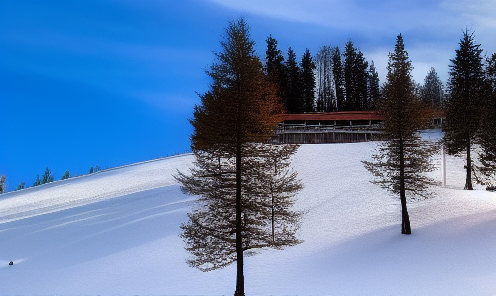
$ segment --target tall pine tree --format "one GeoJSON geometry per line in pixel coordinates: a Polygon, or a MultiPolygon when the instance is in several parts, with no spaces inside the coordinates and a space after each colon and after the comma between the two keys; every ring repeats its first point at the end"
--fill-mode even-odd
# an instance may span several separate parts
{"type": "Polygon", "coordinates": [[[369,110],[368,93],[368,63],[365,59],[362,52],[358,50],[357,58],[356,63],[357,61],[356,69],[357,73],[356,74],[357,81],[356,82],[357,93],[358,97],[357,101],[359,102],[356,108],[359,110],[369,110]]]}
{"type": "Polygon", "coordinates": [[[346,100],[345,107],[346,111],[354,110],[364,110],[368,109],[367,96],[367,82],[368,72],[367,74],[368,63],[365,59],[362,52],[357,50],[354,46],[353,42],[350,40],[345,44],[344,61],[344,74],[345,94],[346,100]]]}
{"type": "MultiPolygon", "coordinates": [[[[222,51],[216,54],[217,60],[207,73],[213,81],[208,92],[201,95],[201,105],[195,106],[193,117],[190,121],[194,129],[191,139],[191,148],[195,156],[195,165],[189,176],[179,172],[176,177],[182,184],[182,190],[189,194],[199,195],[198,206],[194,211],[188,214],[189,221],[181,226],[183,230],[182,237],[186,243],[186,248],[192,255],[189,264],[202,270],[209,270],[223,267],[236,261],[237,266],[236,287],[235,295],[244,295],[244,285],[243,258],[244,252],[252,253],[256,248],[279,247],[299,243],[290,233],[283,239],[274,241],[271,229],[273,224],[281,214],[280,203],[271,203],[271,180],[277,180],[269,160],[267,151],[271,149],[269,144],[265,144],[272,136],[282,108],[276,89],[264,73],[260,62],[254,51],[254,43],[250,38],[248,24],[242,19],[236,22],[231,22],[226,30],[225,40],[221,42],[222,51]]],[[[291,219],[287,220],[279,219],[279,223],[291,223],[291,219]]]]}
{"type": "Polygon", "coordinates": [[[288,56],[286,62],[286,94],[285,92],[286,100],[286,107],[289,113],[302,113],[305,107],[305,103],[303,99],[302,88],[302,72],[297,62],[296,55],[290,46],[288,49],[288,56]]]}
{"type": "Polygon", "coordinates": [[[286,66],[284,62],[284,58],[281,51],[277,47],[277,40],[270,35],[266,40],[267,46],[266,53],[266,57],[265,70],[269,80],[273,82],[278,88],[278,94],[280,98],[285,98],[286,88],[287,88],[286,83],[286,66]]]}
{"type": "Polygon", "coordinates": [[[369,67],[368,76],[368,109],[371,110],[376,110],[377,104],[380,99],[380,95],[379,76],[377,72],[373,61],[372,61],[369,67]]]}
{"type": "Polygon", "coordinates": [[[357,54],[353,44],[350,39],[345,46],[345,52],[343,53],[344,57],[344,74],[345,96],[345,102],[343,110],[347,111],[352,110],[357,106],[356,98],[356,91],[354,86],[355,84],[355,67],[354,69],[357,54]]]}
{"type": "Polygon", "coordinates": [[[301,70],[302,90],[301,88],[302,98],[304,103],[304,107],[303,111],[307,112],[311,112],[315,111],[315,77],[314,70],[317,68],[308,49],[307,48],[302,58],[301,65],[301,70]]]}
{"type": "Polygon", "coordinates": [[[480,165],[478,169],[483,175],[477,178],[477,182],[490,188],[496,189],[496,53],[493,53],[491,57],[486,60],[486,64],[485,71],[486,75],[485,94],[481,119],[480,134],[480,145],[482,150],[479,156],[480,165]]]}
{"type": "Polygon", "coordinates": [[[336,109],[338,111],[343,111],[346,109],[345,100],[345,91],[344,76],[343,67],[341,59],[341,54],[339,49],[340,48],[336,46],[332,54],[332,68],[335,85],[337,106],[336,109]]]}
{"type": "Polygon", "coordinates": [[[425,109],[419,97],[415,95],[415,85],[411,76],[412,65],[404,48],[403,38],[400,34],[397,38],[394,52],[389,54],[387,81],[384,86],[383,93],[379,106],[379,110],[384,116],[384,136],[386,141],[379,147],[371,162],[364,161],[365,166],[377,179],[372,182],[400,196],[402,220],[401,227],[401,234],[411,234],[410,220],[407,208],[407,197],[412,198],[416,196],[427,196],[427,186],[433,184],[433,180],[422,174],[434,170],[434,168],[429,159],[435,151],[435,146],[421,139],[417,132],[424,127],[429,115],[424,112],[425,109]]]}
{"type": "Polygon", "coordinates": [[[469,190],[473,190],[472,181],[473,162],[471,154],[474,145],[478,139],[483,102],[485,96],[484,87],[484,76],[482,50],[479,43],[475,45],[474,34],[465,31],[462,38],[459,43],[460,48],[456,50],[456,54],[455,58],[451,60],[448,85],[449,97],[445,110],[446,114],[446,120],[443,125],[444,136],[443,140],[448,154],[455,155],[465,152],[466,156],[466,176],[465,189],[469,190]]]}

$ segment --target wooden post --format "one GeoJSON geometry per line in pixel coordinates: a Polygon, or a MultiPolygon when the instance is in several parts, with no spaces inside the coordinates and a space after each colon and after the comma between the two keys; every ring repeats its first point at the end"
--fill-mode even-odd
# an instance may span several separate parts
{"type": "Polygon", "coordinates": [[[442,169],[443,183],[443,187],[446,187],[446,157],[445,148],[443,144],[442,149],[442,169]]]}

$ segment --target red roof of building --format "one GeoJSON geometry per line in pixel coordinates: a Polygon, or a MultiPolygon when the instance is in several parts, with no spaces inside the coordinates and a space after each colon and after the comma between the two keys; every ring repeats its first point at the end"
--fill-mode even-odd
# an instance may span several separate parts
{"type": "Polygon", "coordinates": [[[291,114],[281,114],[281,121],[290,121],[294,120],[301,121],[321,121],[358,120],[384,120],[384,117],[376,111],[348,111],[344,112],[317,113],[291,114]]]}

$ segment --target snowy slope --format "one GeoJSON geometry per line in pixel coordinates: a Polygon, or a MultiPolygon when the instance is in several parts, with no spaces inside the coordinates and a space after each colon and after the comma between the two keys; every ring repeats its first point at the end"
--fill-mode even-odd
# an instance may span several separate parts
{"type": "MultiPolygon", "coordinates": [[[[369,158],[376,143],[305,145],[300,148],[293,162],[305,187],[298,196],[297,207],[306,212],[299,236],[306,242],[282,251],[264,250],[245,260],[246,295],[390,295],[496,295],[496,194],[481,190],[463,191],[463,160],[448,157],[448,183],[446,188],[434,186],[435,198],[409,204],[413,235],[400,235],[400,208],[397,200],[369,182],[371,177],[360,162],[369,158]]],[[[194,198],[183,195],[171,175],[178,169],[185,171],[194,158],[190,155],[143,163],[1,195],[0,200],[0,295],[233,295],[235,283],[235,265],[207,273],[188,267],[185,261],[188,255],[179,236],[179,225],[186,220],[194,198]],[[14,261],[14,266],[7,266],[10,260],[14,261]]],[[[442,174],[438,171],[431,174],[440,179],[442,174]]]]}

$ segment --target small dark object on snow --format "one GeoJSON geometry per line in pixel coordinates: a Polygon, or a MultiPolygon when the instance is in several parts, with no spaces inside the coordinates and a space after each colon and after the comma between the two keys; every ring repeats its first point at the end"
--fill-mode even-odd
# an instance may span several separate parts
{"type": "Polygon", "coordinates": [[[13,261],[10,261],[9,265],[13,265],[14,264],[13,261]]]}
{"type": "Polygon", "coordinates": [[[496,186],[487,186],[486,189],[488,191],[496,191],[496,186]]]}

